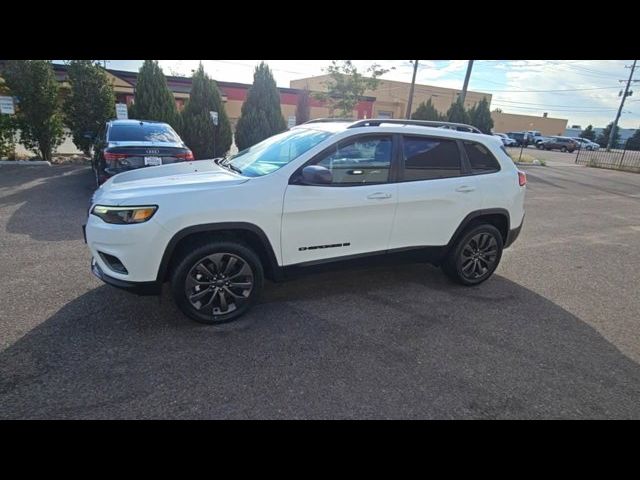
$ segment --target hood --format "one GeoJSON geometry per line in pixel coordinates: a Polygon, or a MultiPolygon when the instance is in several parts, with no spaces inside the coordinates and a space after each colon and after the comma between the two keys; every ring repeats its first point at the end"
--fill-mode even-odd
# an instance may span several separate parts
{"type": "Polygon", "coordinates": [[[106,198],[111,204],[126,205],[128,200],[134,201],[138,198],[169,194],[179,192],[200,190],[241,184],[249,181],[249,179],[219,166],[211,160],[199,160],[201,161],[185,162],[137,169],[115,175],[101,186],[94,194],[93,202],[96,203],[106,198]]]}

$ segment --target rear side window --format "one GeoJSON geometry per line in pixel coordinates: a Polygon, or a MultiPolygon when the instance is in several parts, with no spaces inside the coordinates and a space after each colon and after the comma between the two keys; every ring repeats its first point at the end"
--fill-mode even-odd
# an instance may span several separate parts
{"type": "Polygon", "coordinates": [[[109,131],[109,141],[139,141],[162,142],[181,143],[181,140],[172,128],[165,124],[136,123],[134,124],[118,124],[112,125],[109,131]]]}
{"type": "Polygon", "coordinates": [[[500,167],[498,162],[488,148],[480,143],[464,141],[464,145],[465,151],[469,160],[472,172],[473,173],[489,173],[499,171],[500,167]]]}
{"type": "Polygon", "coordinates": [[[453,140],[423,137],[414,137],[406,136],[403,140],[404,176],[404,181],[424,180],[455,177],[460,176],[460,154],[456,142],[453,140]]]}

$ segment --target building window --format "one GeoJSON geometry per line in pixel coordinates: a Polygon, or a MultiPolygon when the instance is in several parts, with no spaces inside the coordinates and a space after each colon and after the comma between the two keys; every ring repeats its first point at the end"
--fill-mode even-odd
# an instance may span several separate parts
{"type": "Polygon", "coordinates": [[[391,111],[378,111],[377,113],[377,117],[383,119],[392,119],[393,117],[393,112],[391,111]]]}

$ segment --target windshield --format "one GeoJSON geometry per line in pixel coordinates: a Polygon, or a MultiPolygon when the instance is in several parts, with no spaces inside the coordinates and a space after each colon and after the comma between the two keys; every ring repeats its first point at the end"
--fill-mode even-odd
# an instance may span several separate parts
{"type": "Polygon", "coordinates": [[[310,129],[292,129],[269,138],[229,158],[225,163],[229,164],[245,176],[254,177],[262,176],[276,171],[317,145],[335,133],[310,129]]]}

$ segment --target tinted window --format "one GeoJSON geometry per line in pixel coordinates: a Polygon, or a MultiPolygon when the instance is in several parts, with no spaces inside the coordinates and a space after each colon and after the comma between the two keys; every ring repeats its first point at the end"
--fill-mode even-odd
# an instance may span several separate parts
{"type": "Polygon", "coordinates": [[[442,139],[421,137],[404,137],[403,147],[404,161],[404,180],[408,181],[455,177],[460,175],[460,155],[455,141],[446,139],[442,139]]]}
{"type": "Polygon", "coordinates": [[[464,142],[464,147],[471,166],[472,172],[475,173],[485,173],[499,171],[500,169],[498,162],[489,150],[484,145],[473,142],[464,142]]]}
{"type": "Polygon", "coordinates": [[[181,140],[171,127],[165,124],[142,123],[132,124],[116,124],[112,125],[109,131],[109,141],[139,141],[162,142],[181,143],[181,140]]]}
{"type": "Polygon", "coordinates": [[[337,144],[329,153],[323,155],[316,164],[327,168],[332,172],[334,184],[382,183],[388,181],[392,152],[392,140],[390,136],[375,135],[346,140],[337,144]]]}

